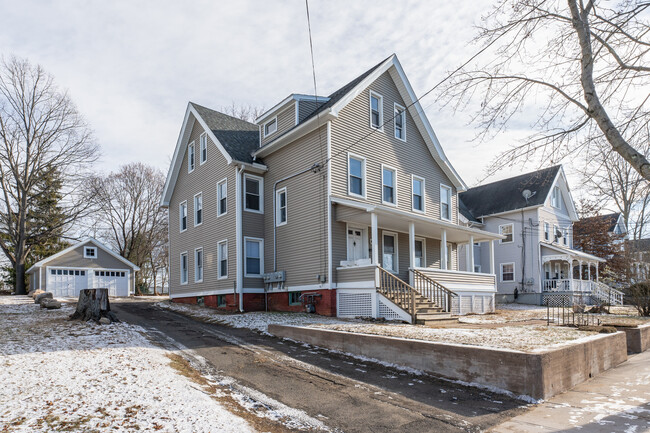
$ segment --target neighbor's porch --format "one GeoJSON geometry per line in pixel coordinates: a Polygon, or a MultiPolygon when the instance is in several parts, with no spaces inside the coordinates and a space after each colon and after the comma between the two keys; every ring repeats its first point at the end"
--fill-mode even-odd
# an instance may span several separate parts
{"type": "Polygon", "coordinates": [[[579,251],[553,245],[542,244],[541,249],[541,258],[542,268],[541,291],[545,293],[548,292],[576,292],[588,294],[597,289],[599,280],[599,263],[604,262],[604,259],[579,251]]]}

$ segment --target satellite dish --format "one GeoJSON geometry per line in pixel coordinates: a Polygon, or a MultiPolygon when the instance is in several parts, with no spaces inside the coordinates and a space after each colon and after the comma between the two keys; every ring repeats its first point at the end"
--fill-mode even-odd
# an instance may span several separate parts
{"type": "Polygon", "coordinates": [[[536,190],[535,192],[532,192],[528,189],[526,189],[522,191],[522,196],[525,198],[526,202],[527,204],[528,202],[528,200],[536,194],[536,190]]]}

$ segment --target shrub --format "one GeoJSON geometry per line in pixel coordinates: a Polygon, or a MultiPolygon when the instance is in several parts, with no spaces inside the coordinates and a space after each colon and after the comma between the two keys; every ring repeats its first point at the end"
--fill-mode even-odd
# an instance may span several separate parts
{"type": "Polygon", "coordinates": [[[650,281],[644,281],[632,285],[624,291],[627,302],[635,307],[641,316],[650,316],[650,281]]]}

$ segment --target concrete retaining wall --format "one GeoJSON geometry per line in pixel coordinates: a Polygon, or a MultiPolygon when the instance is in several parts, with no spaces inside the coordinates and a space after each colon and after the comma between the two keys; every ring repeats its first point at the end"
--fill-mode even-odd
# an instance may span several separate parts
{"type": "Polygon", "coordinates": [[[605,334],[587,342],[539,353],[528,353],[471,346],[430,342],[312,328],[277,325],[269,325],[269,333],[282,338],[288,338],[318,346],[376,359],[425,371],[441,377],[505,389],[519,395],[527,395],[537,399],[545,399],[567,390],[597,374],[627,360],[626,338],[625,333],[605,334]]]}
{"type": "Polygon", "coordinates": [[[650,348],[650,325],[643,325],[635,328],[627,327],[616,327],[620,331],[624,331],[627,339],[627,348],[628,354],[641,353],[650,348]]]}

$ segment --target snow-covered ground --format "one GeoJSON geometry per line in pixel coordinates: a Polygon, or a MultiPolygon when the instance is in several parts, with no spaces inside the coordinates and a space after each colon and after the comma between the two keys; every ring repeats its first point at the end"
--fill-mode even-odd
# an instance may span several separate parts
{"type": "Polygon", "coordinates": [[[202,390],[199,385],[180,375],[170,365],[169,352],[152,345],[144,336],[141,328],[122,323],[107,325],[66,321],[67,316],[73,312],[73,305],[64,304],[61,310],[45,310],[34,304],[31,298],[15,296],[0,296],[0,432],[100,431],[124,432],[139,431],[186,432],[250,432],[255,431],[244,419],[236,416],[202,390]]]}
{"type": "Polygon", "coordinates": [[[324,325],[310,325],[319,328],[342,331],[386,336],[453,344],[461,344],[515,350],[529,352],[541,351],[592,338],[598,335],[594,332],[587,332],[565,327],[529,326],[489,328],[472,329],[464,328],[432,328],[409,325],[360,324],[334,324],[324,325]]]}
{"type": "Polygon", "coordinates": [[[168,302],[161,302],[156,304],[158,307],[178,312],[204,321],[210,323],[217,323],[222,324],[236,328],[246,328],[268,334],[268,324],[274,324],[296,326],[305,326],[315,324],[344,324],[353,322],[358,324],[359,320],[349,320],[304,313],[276,312],[254,312],[225,314],[209,308],[194,305],[180,304],[168,302]]]}

